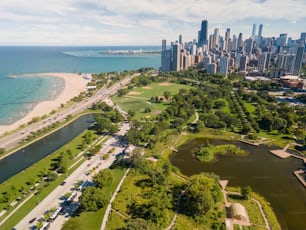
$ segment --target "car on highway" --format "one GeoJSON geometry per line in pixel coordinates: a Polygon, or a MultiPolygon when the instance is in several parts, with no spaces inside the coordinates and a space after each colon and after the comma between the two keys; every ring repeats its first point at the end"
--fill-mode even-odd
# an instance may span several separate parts
{"type": "Polygon", "coordinates": [[[28,222],[31,224],[36,220],[36,216],[35,218],[33,218],[28,222]]]}

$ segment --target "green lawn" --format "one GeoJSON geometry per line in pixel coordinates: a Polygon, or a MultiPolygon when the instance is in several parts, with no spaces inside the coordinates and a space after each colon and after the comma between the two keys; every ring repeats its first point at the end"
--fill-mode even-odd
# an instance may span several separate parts
{"type": "Polygon", "coordinates": [[[253,116],[256,109],[255,105],[253,103],[245,102],[247,101],[242,101],[247,110],[251,115],[252,113],[252,117],[253,116]]]}
{"type": "Polygon", "coordinates": [[[221,101],[225,101],[224,102],[226,105],[223,107],[222,108],[223,111],[229,114],[231,114],[231,111],[229,107],[228,101],[224,98],[220,99],[217,100],[221,101]]]}
{"type": "Polygon", "coordinates": [[[190,86],[171,83],[152,83],[151,85],[131,89],[128,94],[122,97],[115,96],[112,98],[114,102],[120,106],[123,110],[127,112],[130,110],[135,112],[134,118],[137,119],[154,116],[167,108],[166,101],[163,103],[151,103],[149,100],[154,96],[163,96],[164,92],[166,91],[170,92],[171,96],[172,96],[178,93],[180,89],[188,89],[192,87],[190,86]],[[150,108],[151,112],[147,113],[144,113],[145,108],[150,108]]]}

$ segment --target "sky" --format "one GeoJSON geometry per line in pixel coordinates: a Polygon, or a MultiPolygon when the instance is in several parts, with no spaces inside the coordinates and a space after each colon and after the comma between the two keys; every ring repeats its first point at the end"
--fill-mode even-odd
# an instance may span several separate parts
{"type": "Polygon", "coordinates": [[[164,37],[168,42],[178,40],[178,35],[182,34],[184,42],[196,38],[202,20],[208,20],[208,30],[211,34],[214,28],[220,28],[220,35],[224,36],[226,28],[231,28],[231,36],[242,32],[244,40],[251,35],[253,24],[259,24],[263,24],[263,37],[273,36],[277,37],[281,33],[286,33],[294,39],[298,39],[301,32],[306,32],[306,0],[172,0],[25,0],[1,0],[0,5],[0,45],[134,45],[160,45],[164,37]]]}

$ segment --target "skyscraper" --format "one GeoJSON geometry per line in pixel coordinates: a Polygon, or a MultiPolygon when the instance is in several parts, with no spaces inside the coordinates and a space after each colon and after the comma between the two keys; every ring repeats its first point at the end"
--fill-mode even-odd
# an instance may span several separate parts
{"type": "Polygon", "coordinates": [[[263,73],[265,71],[266,67],[267,56],[267,52],[265,52],[261,54],[259,58],[258,67],[259,72],[263,73]]]}
{"type": "Polygon", "coordinates": [[[228,57],[224,56],[220,58],[220,73],[225,75],[226,76],[227,76],[228,70],[228,57]]]}
{"type": "Polygon", "coordinates": [[[219,29],[217,28],[215,28],[213,36],[212,48],[220,47],[219,46],[219,29]]]}
{"type": "Polygon", "coordinates": [[[271,52],[267,52],[266,63],[265,67],[267,70],[270,66],[271,54],[272,56],[271,52]]]}
{"type": "Polygon", "coordinates": [[[169,72],[171,69],[171,50],[167,50],[166,47],[166,41],[164,38],[162,41],[161,61],[161,71],[165,72],[169,72]]]}
{"type": "Polygon", "coordinates": [[[182,39],[182,35],[180,33],[179,38],[179,44],[182,44],[183,43],[182,39]]]}
{"type": "Polygon", "coordinates": [[[239,51],[242,51],[243,49],[243,42],[242,33],[239,33],[237,44],[237,47],[239,51]]]}
{"type": "Polygon", "coordinates": [[[244,55],[243,54],[240,58],[239,71],[246,71],[247,64],[248,60],[248,56],[244,55]]]}
{"type": "Polygon", "coordinates": [[[171,62],[171,70],[175,71],[179,71],[180,69],[180,45],[178,44],[174,44],[172,47],[172,53],[171,57],[172,55],[171,62]]]}
{"type": "Polygon", "coordinates": [[[253,24],[252,33],[251,37],[254,39],[256,35],[256,29],[257,25],[255,24],[253,24]]]}
{"type": "Polygon", "coordinates": [[[293,75],[300,75],[300,72],[302,64],[304,52],[304,45],[302,45],[298,47],[296,53],[294,65],[293,71],[293,75]]]}
{"type": "Polygon", "coordinates": [[[199,32],[199,36],[198,41],[199,45],[207,44],[208,25],[208,21],[207,20],[203,20],[201,24],[201,30],[199,32]]]}
{"type": "Polygon", "coordinates": [[[286,46],[287,44],[287,34],[285,33],[281,34],[280,34],[279,38],[277,40],[277,44],[275,45],[280,46],[286,46]]]}
{"type": "Polygon", "coordinates": [[[216,66],[217,68],[216,63],[210,63],[212,64],[207,64],[206,71],[207,73],[212,75],[215,74],[216,74],[216,66]]]}
{"type": "Polygon", "coordinates": [[[263,24],[260,24],[259,27],[258,31],[257,44],[260,44],[262,37],[263,24]]]}
{"type": "Polygon", "coordinates": [[[162,42],[162,51],[165,51],[166,49],[166,39],[163,39],[162,42]]]}
{"type": "Polygon", "coordinates": [[[229,51],[229,47],[230,33],[230,28],[227,28],[225,35],[224,46],[224,50],[228,52],[229,51]]]}
{"type": "Polygon", "coordinates": [[[253,48],[254,45],[253,38],[248,38],[250,39],[245,40],[245,51],[247,54],[251,54],[251,52],[253,48]]]}
{"type": "Polygon", "coordinates": [[[306,32],[302,32],[300,36],[300,39],[302,43],[306,43],[306,32]]]}

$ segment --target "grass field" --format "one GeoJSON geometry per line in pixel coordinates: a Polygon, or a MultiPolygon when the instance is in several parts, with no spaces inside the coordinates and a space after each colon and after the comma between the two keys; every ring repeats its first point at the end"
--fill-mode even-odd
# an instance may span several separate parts
{"type": "Polygon", "coordinates": [[[171,96],[172,96],[178,93],[180,89],[187,89],[191,88],[191,86],[169,83],[163,83],[153,83],[147,86],[139,87],[131,89],[128,94],[122,97],[116,96],[112,98],[114,102],[120,106],[123,110],[127,112],[130,110],[135,112],[135,119],[139,119],[153,116],[157,114],[166,109],[167,100],[162,103],[152,103],[149,101],[152,97],[159,96],[163,96],[164,92],[166,91],[170,92],[171,96]],[[144,112],[145,108],[149,108],[152,112],[146,113],[144,112]]]}
{"type": "Polygon", "coordinates": [[[251,116],[254,116],[254,113],[256,109],[255,105],[252,103],[248,103],[250,102],[243,101],[243,103],[249,113],[253,115],[251,116]]]}

